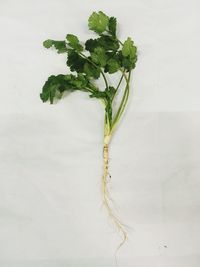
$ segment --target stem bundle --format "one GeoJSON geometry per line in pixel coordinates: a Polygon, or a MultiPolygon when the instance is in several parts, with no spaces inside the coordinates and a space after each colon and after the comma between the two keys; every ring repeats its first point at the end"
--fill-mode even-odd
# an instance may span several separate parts
{"type": "MultiPolygon", "coordinates": [[[[131,71],[129,72],[128,77],[128,79],[124,71],[122,71],[122,75],[118,84],[116,92],[118,90],[123,79],[124,78],[126,82],[126,86],[123,95],[121,102],[117,111],[114,117],[113,121],[110,122],[108,119],[108,115],[106,111],[105,112],[104,133],[103,157],[103,165],[102,186],[102,192],[103,204],[107,212],[109,217],[112,221],[122,236],[122,240],[118,247],[117,248],[116,253],[124,244],[128,238],[128,236],[124,226],[120,219],[118,218],[113,209],[111,203],[111,199],[108,186],[108,179],[112,177],[110,176],[109,171],[109,145],[115,129],[120,120],[121,117],[124,112],[128,100],[130,83],[131,71]]],[[[116,266],[117,264],[117,259],[116,261],[116,266]]]]}

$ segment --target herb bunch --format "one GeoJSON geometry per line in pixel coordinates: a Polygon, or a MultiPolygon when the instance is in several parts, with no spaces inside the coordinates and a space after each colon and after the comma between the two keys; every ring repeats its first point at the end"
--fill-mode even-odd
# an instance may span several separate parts
{"type": "Polygon", "coordinates": [[[109,163],[108,150],[110,141],[114,131],[126,107],[129,96],[131,72],[135,67],[137,59],[137,49],[132,39],[129,37],[122,43],[117,36],[117,21],[115,17],[109,17],[101,11],[97,12],[93,12],[89,18],[88,23],[89,29],[96,33],[97,37],[86,41],[85,44],[79,41],[78,37],[68,33],[65,40],[56,40],[48,39],[43,42],[44,47],[48,49],[52,47],[56,49],[58,54],[65,53],[67,57],[66,63],[72,73],[66,74],[53,75],[48,78],[43,87],[40,96],[43,102],[50,101],[51,105],[56,100],[62,98],[64,92],[82,91],[88,93],[89,97],[99,99],[104,107],[105,116],[104,125],[104,135],[103,152],[104,164],[102,180],[102,187],[103,203],[107,210],[109,215],[123,236],[123,239],[119,247],[126,241],[127,235],[122,224],[113,211],[111,206],[111,202],[107,182],[109,176],[108,167],[109,163]],[[113,104],[116,96],[124,79],[125,85],[121,100],[115,112],[113,110],[113,104]],[[117,72],[120,74],[119,81],[115,87],[108,82],[107,76],[117,72]],[[101,77],[105,84],[105,88],[99,88],[95,81],[101,77]]]}

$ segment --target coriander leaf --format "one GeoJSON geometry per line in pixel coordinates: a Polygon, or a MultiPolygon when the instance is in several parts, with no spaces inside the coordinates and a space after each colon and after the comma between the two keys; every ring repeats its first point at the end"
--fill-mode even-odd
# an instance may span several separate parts
{"type": "Polygon", "coordinates": [[[85,44],[85,49],[88,51],[93,52],[95,48],[100,47],[104,48],[105,51],[117,51],[119,48],[119,43],[117,39],[112,36],[104,35],[103,34],[100,38],[92,39],[87,40],[85,44]]]}
{"type": "Polygon", "coordinates": [[[91,78],[98,79],[100,76],[100,68],[98,68],[94,66],[89,62],[86,62],[84,65],[84,72],[87,76],[91,78]]]}
{"type": "Polygon", "coordinates": [[[106,65],[107,59],[107,58],[104,48],[100,47],[96,47],[98,48],[95,48],[93,53],[91,53],[91,58],[93,62],[101,67],[104,67],[106,65]]]}
{"type": "Polygon", "coordinates": [[[99,47],[99,44],[98,39],[90,39],[86,41],[85,44],[85,49],[88,51],[93,52],[95,48],[99,47]]]}
{"type": "Polygon", "coordinates": [[[137,60],[137,57],[133,58],[133,59],[129,57],[123,57],[122,60],[122,65],[125,69],[130,70],[135,68],[135,64],[137,60]]]}
{"type": "Polygon", "coordinates": [[[72,34],[67,34],[66,39],[67,39],[69,43],[72,47],[77,45],[78,43],[79,45],[79,41],[78,37],[72,34]]]}
{"type": "Polygon", "coordinates": [[[108,59],[108,60],[116,56],[117,56],[117,52],[115,51],[106,51],[106,55],[108,59]]]}
{"type": "Polygon", "coordinates": [[[48,39],[43,42],[43,46],[48,49],[53,46],[53,42],[55,41],[48,39]]]}
{"type": "Polygon", "coordinates": [[[69,50],[68,53],[68,57],[67,64],[70,68],[71,71],[75,71],[79,73],[83,73],[84,71],[84,64],[86,63],[86,59],[82,58],[75,50],[69,50]]]}
{"type": "Polygon", "coordinates": [[[126,57],[129,56],[130,58],[134,58],[136,54],[136,46],[134,46],[134,43],[130,37],[129,36],[125,42],[124,42],[122,50],[122,55],[126,57]]]}
{"type": "Polygon", "coordinates": [[[77,77],[78,78],[76,78],[72,81],[72,85],[75,87],[73,88],[82,89],[88,86],[89,82],[89,81],[86,76],[87,75],[82,74],[78,74],[77,77]]]}
{"type": "Polygon", "coordinates": [[[99,44],[99,46],[103,47],[106,51],[117,51],[119,48],[119,43],[114,37],[106,35],[102,35],[101,37],[97,39],[99,44]]]}
{"type": "Polygon", "coordinates": [[[71,34],[67,34],[66,38],[69,43],[68,44],[69,46],[80,52],[83,51],[83,48],[79,41],[79,40],[75,35],[71,34]]]}
{"type": "Polygon", "coordinates": [[[132,69],[134,69],[136,64],[137,58],[137,54],[135,54],[135,56],[133,58],[129,56],[123,56],[122,51],[119,51],[118,56],[120,60],[121,64],[122,67],[129,71],[132,69]]]}
{"type": "Polygon", "coordinates": [[[92,90],[98,90],[89,80],[87,76],[84,74],[80,74],[80,73],[76,76],[71,74],[69,75],[65,75],[65,78],[64,78],[68,83],[68,91],[69,89],[73,90],[88,91],[88,88],[92,90]]]}
{"type": "Polygon", "coordinates": [[[42,92],[40,95],[40,99],[41,98],[43,102],[47,102],[49,99],[51,104],[53,104],[53,102],[54,98],[58,98],[55,96],[59,95],[58,99],[59,98],[60,98],[61,93],[65,90],[64,89],[65,86],[63,82],[64,75],[60,75],[56,76],[53,75],[48,78],[48,79],[45,83],[43,87],[42,92]]]}
{"type": "Polygon", "coordinates": [[[124,43],[122,49],[123,50],[119,52],[119,57],[121,58],[122,66],[123,67],[128,70],[134,69],[135,68],[135,64],[137,60],[137,49],[135,45],[134,47],[134,43],[130,37],[128,37],[126,41],[124,43]]]}
{"type": "Polygon", "coordinates": [[[91,16],[89,18],[88,23],[89,29],[94,31],[99,34],[103,33],[106,29],[108,25],[109,21],[109,17],[106,15],[101,11],[100,10],[97,14],[97,12],[93,12],[91,16]]]}
{"type": "Polygon", "coordinates": [[[63,53],[67,52],[67,49],[65,41],[57,41],[49,39],[47,41],[46,39],[43,43],[43,46],[48,49],[53,46],[55,47],[58,53],[63,53]]]}
{"type": "Polygon", "coordinates": [[[78,74],[77,76],[70,74],[66,75],[60,74],[61,75],[53,76],[55,75],[50,76],[46,82],[45,83],[42,89],[42,94],[41,92],[40,97],[44,103],[50,100],[51,105],[55,99],[59,99],[61,98],[64,91],[68,91],[71,92],[77,90],[87,92],[94,92],[98,90],[88,79],[86,75],[82,74],[78,74]]]}
{"type": "Polygon", "coordinates": [[[105,72],[107,72],[111,74],[115,73],[116,72],[120,69],[121,65],[120,67],[120,63],[116,58],[112,58],[110,59],[109,59],[105,68],[105,72]]]}
{"type": "Polygon", "coordinates": [[[115,17],[110,17],[109,20],[108,28],[111,35],[115,37],[116,35],[116,31],[117,21],[115,17]]]}

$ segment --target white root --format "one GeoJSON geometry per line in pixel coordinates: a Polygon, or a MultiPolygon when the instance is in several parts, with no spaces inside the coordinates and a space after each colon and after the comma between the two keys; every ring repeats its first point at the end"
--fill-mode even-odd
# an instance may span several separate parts
{"type": "Polygon", "coordinates": [[[102,186],[102,192],[103,200],[103,204],[107,211],[109,217],[115,225],[119,231],[122,235],[122,240],[118,247],[117,247],[115,255],[116,265],[117,267],[117,262],[116,255],[118,251],[124,244],[128,238],[128,236],[124,228],[122,223],[117,217],[112,209],[110,204],[111,200],[110,195],[108,188],[108,177],[110,177],[108,169],[109,167],[109,154],[108,152],[109,148],[108,144],[104,144],[103,151],[103,158],[104,162],[103,167],[102,186]]]}

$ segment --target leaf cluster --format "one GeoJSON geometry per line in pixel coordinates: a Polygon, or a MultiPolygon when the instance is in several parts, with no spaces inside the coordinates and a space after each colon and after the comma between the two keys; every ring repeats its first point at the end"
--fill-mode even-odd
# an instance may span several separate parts
{"type": "Polygon", "coordinates": [[[98,36],[95,38],[87,40],[85,44],[81,43],[78,37],[72,34],[67,34],[65,40],[54,40],[48,39],[43,42],[44,47],[48,49],[53,47],[59,54],[64,52],[67,56],[66,63],[72,73],[68,74],[53,75],[48,78],[44,85],[40,96],[43,102],[49,101],[53,103],[55,99],[60,99],[65,91],[69,91],[71,92],[77,90],[87,92],[94,98],[102,99],[105,103],[106,111],[109,115],[110,120],[112,120],[112,102],[117,90],[108,84],[106,77],[107,73],[112,74],[118,72],[130,72],[135,66],[137,59],[137,49],[130,37],[123,43],[117,38],[117,20],[113,17],[109,17],[101,11],[98,12],[93,12],[88,21],[88,25],[90,30],[95,32],[98,36]],[[103,91],[98,88],[95,84],[95,80],[100,78],[101,75],[105,82],[105,90],[103,91]]]}

